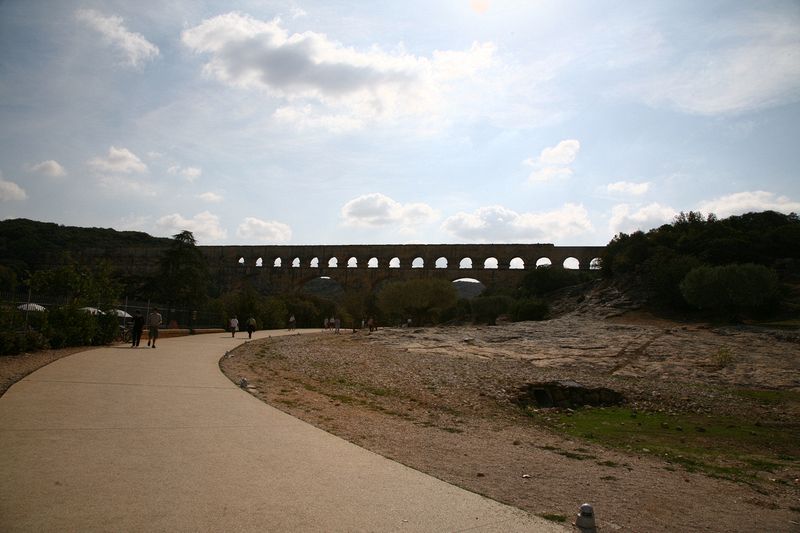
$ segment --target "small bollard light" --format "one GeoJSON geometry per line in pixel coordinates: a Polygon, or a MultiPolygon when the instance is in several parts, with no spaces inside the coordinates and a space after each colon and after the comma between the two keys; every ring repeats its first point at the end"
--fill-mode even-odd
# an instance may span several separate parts
{"type": "Polygon", "coordinates": [[[598,531],[596,526],[594,513],[592,505],[585,503],[580,506],[580,510],[574,524],[578,529],[580,533],[597,533],[598,531]]]}

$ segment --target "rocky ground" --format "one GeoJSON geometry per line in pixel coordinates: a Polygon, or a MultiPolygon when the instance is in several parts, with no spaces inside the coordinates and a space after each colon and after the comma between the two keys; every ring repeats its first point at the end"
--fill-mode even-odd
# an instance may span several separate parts
{"type": "Polygon", "coordinates": [[[71,347],[69,348],[56,349],[39,351],[32,353],[26,353],[15,355],[0,356],[0,396],[6,392],[10,386],[36,370],[58,359],[75,353],[92,349],[91,347],[71,347]]]}
{"type": "Polygon", "coordinates": [[[527,383],[571,379],[589,387],[608,387],[625,395],[626,407],[645,412],[680,413],[700,417],[756,420],[756,424],[776,424],[799,437],[800,402],[768,402],[736,392],[770,390],[800,392],[800,338],[795,334],[744,327],[723,327],[683,324],[657,319],[642,313],[588,312],[577,309],[553,320],[486,327],[447,327],[411,329],[382,329],[372,334],[364,332],[275,338],[246,344],[221,361],[221,368],[234,382],[245,376],[253,394],[278,408],[362,446],[427,473],[489,497],[556,520],[572,520],[581,502],[593,503],[603,531],[800,531],[800,444],[790,444],[782,465],[743,479],[724,479],[691,469],[647,449],[603,447],[590,440],[570,436],[558,423],[571,409],[521,409],[516,400],[527,383]]]}

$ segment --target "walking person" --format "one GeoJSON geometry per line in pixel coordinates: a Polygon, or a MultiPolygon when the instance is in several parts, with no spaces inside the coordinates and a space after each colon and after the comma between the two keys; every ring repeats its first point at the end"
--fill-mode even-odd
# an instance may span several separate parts
{"type": "Polygon", "coordinates": [[[291,331],[295,329],[296,321],[294,314],[292,314],[289,318],[289,331],[291,331]]]}
{"type": "Polygon", "coordinates": [[[147,319],[148,331],[149,329],[148,338],[148,346],[152,346],[152,348],[156,348],[156,341],[159,335],[159,328],[163,321],[162,316],[158,311],[158,308],[153,308],[153,311],[148,315],[147,319]]]}
{"type": "Polygon", "coordinates": [[[140,310],[136,310],[134,314],[132,329],[132,343],[131,347],[138,347],[140,342],[141,337],[143,332],[144,322],[144,318],[140,310]]]}
{"type": "Polygon", "coordinates": [[[252,335],[256,328],[256,320],[254,317],[250,317],[247,322],[247,324],[248,338],[252,339],[252,335]]]}
{"type": "Polygon", "coordinates": [[[230,319],[229,326],[231,331],[232,337],[233,338],[235,338],[235,332],[237,331],[239,324],[238,319],[235,315],[230,319]]]}
{"type": "Polygon", "coordinates": [[[323,326],[324,324],[324,329],[326,332],[329,328],[329,320],[326,316],[324,319],[323,326]]]}
{"type": "Polygon", "coordinates": [[[335,324],[335,334],[340,334],[341,319],[337,317],[334,322],[335,324]]]}

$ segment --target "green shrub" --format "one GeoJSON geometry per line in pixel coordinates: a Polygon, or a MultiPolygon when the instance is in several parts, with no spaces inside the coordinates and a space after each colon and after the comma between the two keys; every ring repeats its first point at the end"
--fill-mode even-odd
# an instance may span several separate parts
{"type": "Polygon", "coordinates": [[[55,348],[90,345],[94,344],[94,339],[98,338],[99,332],[98,320],[92,315],[73,306],[58,308],[49,311],[49,333],[51,346],[55,348]]]}
{"type": "Polygon", "coordinates": [[[684,298],[691,305],[699,309],[726,314],[732,317],[740,313],[762,312],[779,301],[779,284],[777,274],[771,269],[761,265],[749,264],[732,264],[715,267],[703,266],[691,270],[679,285],[684,298]]]}
{"type": "Polygon", "coordinates": [[[514,301],[510,297],[502,295],[496,295],[494,296],[480,296],[470,300],[470,305],[475,321],[482,322],[486,322],[490,325],[495,325],[498,317],[503,314],[508,312],[514,301]]]}
{"type": "Polygon", "coordinates": [[[511,317],[513,321],[544,320],[549,312],[549,304],[544,300],[536,298],[526,298],[516,301],[511,308],[511,317]]]}

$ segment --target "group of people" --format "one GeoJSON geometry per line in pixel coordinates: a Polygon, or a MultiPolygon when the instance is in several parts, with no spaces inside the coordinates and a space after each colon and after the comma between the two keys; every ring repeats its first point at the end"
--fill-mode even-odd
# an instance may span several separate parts
{"type": "Polygon", "coordinates": [[[323,327],[325,331],[333,329],[335,334],[340,334],[341,320],[340,318],[332,317],[330,319],[326,317],[323,322],[323,327]]]}
{"type": "MultiPolygon", "coordinates": [[[[257,323],[255,318],[251,316],[247,321],[246,325],[247,325],[248,338],[252,339],[253,332],[255,332],[257,323]]],[[[233,316],[229,322],[229,329],[231,332],[233,338],[235,338],[235,334],[239,327],[239,321],[237,316],[233,316]]]]}
{"type": "Polygon", "coordinates": [[[154,308],[147,316],[146,321],[140,310],[135,311],[132,323],[132,328],[131,347],[138,347],[141,339],[145,323],[148,325],[148,339],[147,346],[151,346],[152,348],[156,348],[156,341],[159,335],[159,328],[163,321],[162,316],[159,312],[158,308],[154,308]]]}

